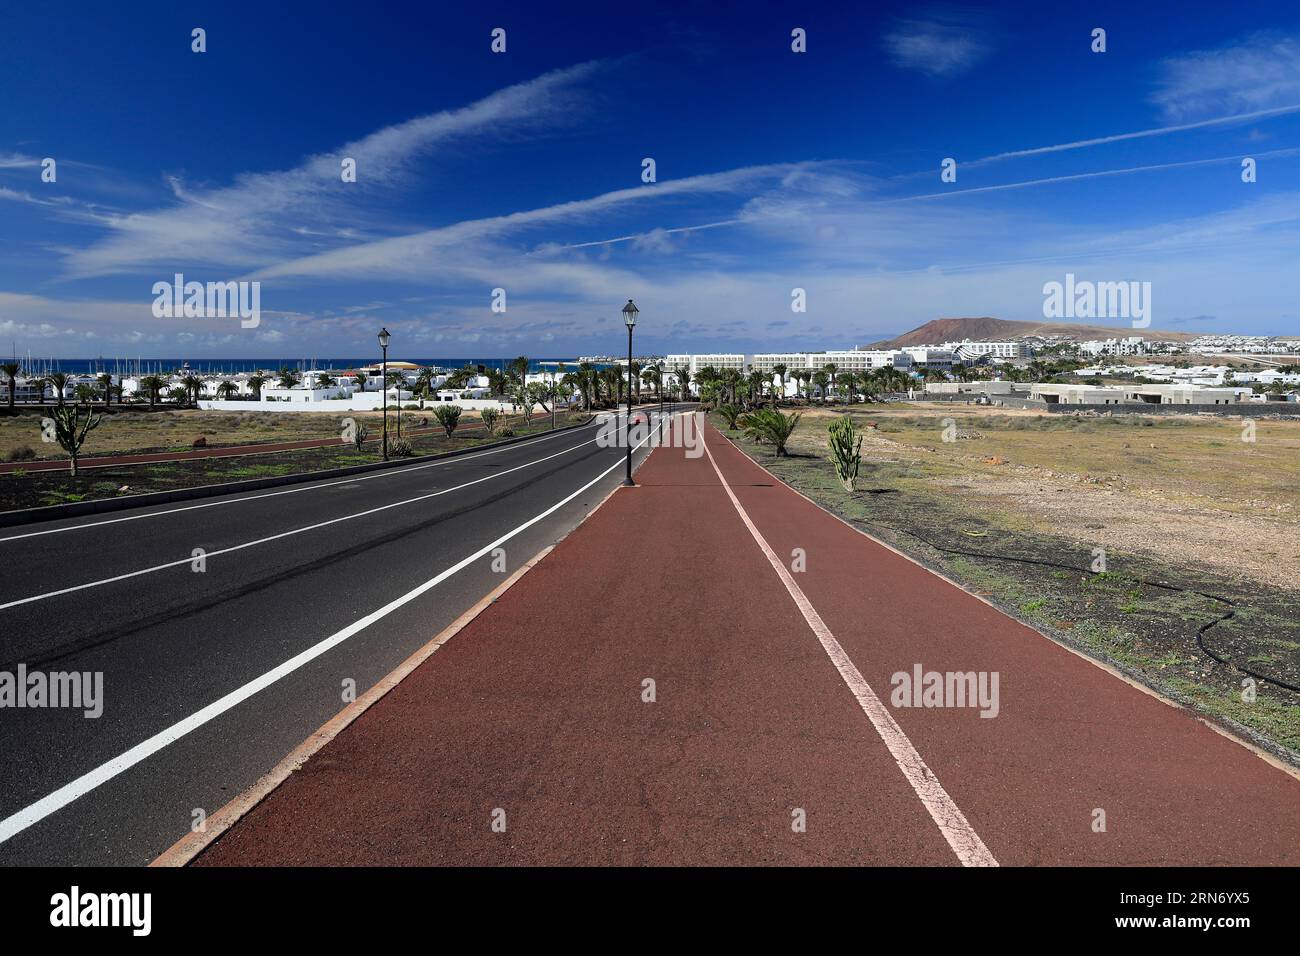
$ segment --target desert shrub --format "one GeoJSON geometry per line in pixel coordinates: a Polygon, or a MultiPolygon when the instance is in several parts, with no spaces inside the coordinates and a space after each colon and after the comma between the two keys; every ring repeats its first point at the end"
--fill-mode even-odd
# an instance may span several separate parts
{"type": "Polygon", "coordinates": [[[369,433],[369,428],[364,422],[357,422],[352,434],[353,443],[359,453],[362,449],[362,447],[369,433]]]}
{"type": "Polygon", "coordinates": [[[450,438],[458,425],[462,411],[461,407],[457,405],[440,405],[434,408],[434,416],[450,438]]]}
{"type": "Polygon", "coordinates": [[[389,451],[390,457],[410,457],[414,455],[414,448],[412,442],[406,438],[396,438],[389,441],[389,451]]]}
{"type": "Polygon", "coordinates": [[[861,459],[860,451],[863,440],[862,436],[856,434],[852,418],[846,415],[831,422],[828,426],[830,454],[829,458],[841,483],[848,492],[853,492],[860,467],[861,459]]]}
{"type": "Polygon", "coordinates": [[[10,449],[6,456],[6,461],[13,462],[31,460],[37,457],[36,452],[29,446],[24,445],[10,449]]]}

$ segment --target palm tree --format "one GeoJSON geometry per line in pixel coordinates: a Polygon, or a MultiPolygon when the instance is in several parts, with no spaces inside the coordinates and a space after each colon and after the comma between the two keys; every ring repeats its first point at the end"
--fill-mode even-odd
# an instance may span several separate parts
{"type": "Polygon", "coordinates": [[[731,404],[736,404],[738,390],[742,383],[744,378],[739,370],[734,368],[728,368],[723,372],[722,379],[722,384],[729,392],[731,404]]]}
{"type": "Polygon", "coordinates": [[[520,356],[510,360],[507,364],[506,369],[509,375],[514,379],[517,384],[521,386],[525,384],[529,366],[529,359],[525,356],[520,356]]]}
{"type": "Polygon", "coordinates": [[[322,389],[329,388],[337,385],[337,380],[327,372],[319,372],[316,376],[316,387],[322,389]]]}
{"type": "Polygon", "coordinates": [[[52,388],[55,394],[57,405],[63,405],[65,398],[64,391],[68,383],[68,376],[64,373],[57,372],[48,374],[43,381],[52,388]]]}
{"type": "Polygon", "coordinates": [[[849,372],[840,372],[835,379],[838,387],[842,396],[847,400],[852,401],[852,391],[855,380],[855,376],[849,372]]]}
{"type": "Polygon", "coordinates": [[[96,399],[99,394],[96,388],[92,385],[86,382],[79,382],[74,387],[74,395],[78,403],[83,404],[88,404],[96,399]]]}
{"type": "Polygon", "coordinates": [[[8,408],[13,409],[15,405],[16,377],[22,367],[17,363],[4,363],[0,368],[6,375],[8,379],[8,408]]]}
{"type": "Polygon", "coordinates": [[[880,382],[875,370],[867,370],[860,373],[858,377],[858,386],[866,398],[870,402],[875,401],[875,397],[879,394],[881,387],[880,382]]]}
{"type": "Polygon", "coordinates": [[[779,390],[774,392],[773,403],[774,408],[779,400],[784,399],[785,395],[785,385],[788,366],[782,363],[773,364],[772,375],[779,378],[779,390]]]}
{"type": "MultiPolygon", "coordinates": [[[[433,370],[428,368],[422,368],[417,375],[414,390],[423,399],[427,399],[432,386],[433,370]]],[[[448,378],[446,388],[462,388],[468,381],[468,373],[464,367],[452,373],[448,378]],[[456,379],[455,384],[452,379],[456,379]]]]}
{"type": "MultiPolygon", "coordinates": [[[[187,395],[192,395],[192,401],[197,404],[204,385],[203,379],[192,373],[183,376],[179,384],[186,390],[187,395]]],[[[187,396],[187,401],[190,400],[187,396]]]]}
{"type": "Polygon", "coordinates": [[[657,364],[649,364],[641,371],[641,379],[647,383],[654,385],[656,392],[656,400],[662,404],[663,393],[662,392],[662,367],[657,364]]]}
{"type": "Polygon", "coordinates": [[[594,364],[587,362],[581,362],[575,375],[577,384],[582,394],[584,405],[584,411],[590,411],[592,404],[591,390],[596,385],[594,364]]]}
{"type": "Polygon", "coordinates": [[[797,369],[792,373],[797,383],[797,393],[811,403],[811,393],[807,388],[812,379],[813,372],[808,369],[797,369]]]}
{"type": "Polygon", "coordinates": [[[155,375],[151,375],[140,379],[138,385],[139,388],[145,391],[149,399],[149,407],[152,411],[155,407],[161,391],[166,385],[166,382],[159,376],[155,375]]]}
{"type": "Polygon", "coordinates": [[[114,387],[113,376],[108,373],[102,373],[96,378],[101,386],[106,409],[110,404],[114,387]]]}
{"type": "Polygon", "coordinates": [[[771,442],[774,446],[776,456],[788,456],[786,445],[801,418],[801,414],[793,413],[786,415],[773,409],[761,409],[741,417],[738,422],[747,435],[756,440],[771,442]]]}
{"type": "Polygon", "coordinates": [[[224,400],[230,400],[231,396],[238,393],[238,386],[232,381],[227,379],[220,382],[215,391],[217,398],[224,400]]]}
{"type": "Polygon", "coordinates": [[[812,375],[812,380],[818,389],[821,402],[825,404],[827,390],[830,380],[830,374],[823,370],[817,371],[812,375]]]}
{"type": "Polygon", "coordinates": [[[688,400],[690,389],[690,383],[691,377],[690,370],[688,365],[682,365],[673,370],[677,379],[681,400],[684,401],[688,400]]]}
{"type": "Polygon", "coordinates": [[[286,367],[281,367],[278,377],[278,383],[279,387],[287,389],[292,388],[298,384],[299,378],[298,373],[286,367]]]}
{"type": "MultiPolygon", "coordinates": [[[[268,379],[267,377],[260,374],[254,374],[248,377],[247,382],[255,401],[260,401],[262,388],[268,379]]],[[[359,384],[364,381],[364,373],[357,373],[359,384]]]]}

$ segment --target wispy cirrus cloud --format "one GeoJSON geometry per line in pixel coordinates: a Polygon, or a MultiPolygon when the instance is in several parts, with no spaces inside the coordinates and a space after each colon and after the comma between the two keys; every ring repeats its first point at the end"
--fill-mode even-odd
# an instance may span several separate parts
{"type": "Polygon", "coordinates": [[[168,181],[178,204],[164,209],[104,217],[110,236],[70,255],[66,262],[67,274],[75,279],[103,276],[180,263],[217,265],[248,269],[307,252],[307,236],[327,236],[346,211],[355,209],[359,197],[399,185],[415,160],[437,148],[470,137],[493,137],[570,122],[579,100],[577,85],[602,67],[598,61],[548,73],[530,81],[507,87],[464,107],[426,115],[379,130],[326,154],[312,156],[293,169],[240,175],[232,185],[216,189],[192,189],[175,176],[168,181]],[[356,160],[357,183],[343,183],[339,174],[344,156],[356,160]]]}
{"type": "Polygon", "coordinates": [[[1216,49],[1196,51],[1166,59],[1161,63],[1157,90],[1151,98],[1168,120],[1175,121],[1215,114],[1255,111],[1300,103],[1300,37],[1272,32],[1254,34],[1233,44],[1216,49]]]}
{"type": "Polygon", "coordinates": [[[988,55],[993,45],[983,22],[974,15],[952,11],[933,13],[924,19],[911,19],[903,21],[883,37],[884,48],[896,65],[902,68],[920,71],[934,77],[948,77],[966,71],[988,55]]]}
{"type": "Polygon", "coordinates": [[[433,268],[455,260],[448,257],[449,250],[464,253],[473,244],[532,228],[588,220],[625,205],[712,194],[738,193],[750,197],[763,182],[778,183],[810,164],[789,163],[754,166],[611,191],[587,198],[504,215],[464,221],[414,234],[356,244],[266,267],[251,274],[251,278],[263,279],[293,276],[337,277],[358,276],[418,276],[433,268]]]}

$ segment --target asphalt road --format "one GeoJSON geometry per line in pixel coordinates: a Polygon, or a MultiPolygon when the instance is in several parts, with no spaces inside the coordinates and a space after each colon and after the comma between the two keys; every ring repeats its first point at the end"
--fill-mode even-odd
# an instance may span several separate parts
{"type": "MultiPolygon", "coordinates": [[[[74,709],[0,709],[0,864],[142,865],[253,782],[344,705],[350,684],[358,696],[539,551],[569,532],[622,479],[623,448],[599,447],[594,425],[462,457],[343,479],[29,526],[0,532],[0,671],[103,673],[103,714],[93,719],[74,709]]],[[[579,601],[585,582],[575,579],[561,583],[579,601]]]]}

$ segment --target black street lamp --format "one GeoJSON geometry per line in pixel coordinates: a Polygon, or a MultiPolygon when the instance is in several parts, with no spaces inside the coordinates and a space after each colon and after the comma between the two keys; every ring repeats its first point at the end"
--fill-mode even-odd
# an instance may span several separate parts
{"type": "Polygon", "coordinates": [[[382,352],[381,391],[381,399],[383,419],[382,432],[382,453],[384,461],[388,461],[388,447],[386,401],[387,375],[386,362],[386,354],[390,339],[390,334],[384,326],[378,334],[378,339],[382,352]]]}
{"type": "Polygon", "coordinates": [[[633,397],[633,348],[632,341],[633,331],[639,311],[630,298],[622,310],[628,331],[628,407],[626,437],[627,448],[626,457],[626,475],[623,482],[623,486],[635,486],[632,476],[632,451],[631,428],[633,397]]]}

